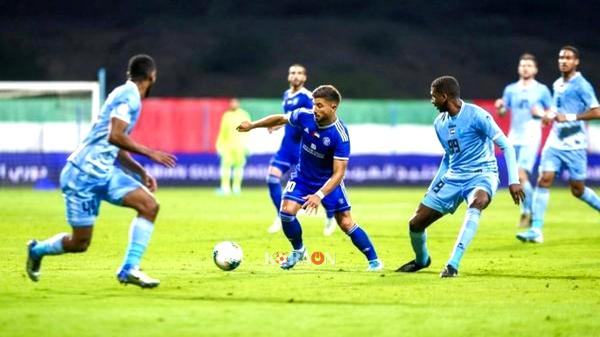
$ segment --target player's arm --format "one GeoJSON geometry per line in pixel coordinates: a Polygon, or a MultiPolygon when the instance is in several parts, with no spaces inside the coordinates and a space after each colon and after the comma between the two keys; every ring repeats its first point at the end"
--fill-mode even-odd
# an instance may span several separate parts
{"type": "Polygon", "coordinates": [[[531,110],[532,118],[547,119],[547,116],[552,114],[552,98],[549,89],[545,86],[543,86],[542,92],[539,104],[534,105],[531,110]]]}
{"type": "Polygon", "coordinates": [[[447,153],[444,153],[438,171],[428,187],[428,191],[435,187],[436,186],[440,183],[443,176],[444,176],[448,169],[449,165],[449,158],[447,153]]]}
{"type": "Polygon", "coordinates": [[[506,136],[500,131],[493,139],[494,143],[503,151],[507,167],[508,177],[509,190],[515,204],[519,204],[520,202],[524,200],[525,195],[521,185],[520,185],[518,173],[518,168],[515,149],[506,136]]]}
{"type": "Polygon", "coordinates": [[[274,114],[276,115],[271,115],[263,118],[256,121],[245,121],[240,124],[236,129],[240,132],[247,132],[253,129],[260,128],[270,128],[287,124],[289,120],[288,115],[280,114],[274,114]]]}
{"type": "Polygon", "coordinates": [[[303,198],[306,200],[302,207],[306,209],[307,214],[317,211],[319,205],[322,199],[340,185],[345,175],[348,163],[348,160],[336,159],[334,157],[333,164],[333,174],[318,191],[314,194],[309,195],[303,198]]]}
{"type": "Polygon", "coordinates": [[[587,120],[600,119],[600,110],[599,112],[600,105],[592,87],[589,83],[585,83],[580,87],[578,89],[578,95],[586,107],[587,111],[581,114],[556,114],[555,119],[556,121],[561,122],[576,121],[580,120],[584,121],[587,120]]]}
{"type": "Polygon", "coordinates": [[[171,154],[151,149],[140,144],[131,139],[126,132],[129,123],[118,117],[112,117],[110,123],[110,132],[108,136],[108,141],[121,149],[129,152],[143,155],[149,157],[150,159],[167,167],[174,167],[176,162],[176,157],[171,154]]]}
{"type": "Polygon", "coordinates": [[[140,176],[143,183],[150,191],[154,192],[157,188],[157,184],[156,179],[149,174],[143,167],[143,166],[132,157],[129,152],[123,150],[119,150],[117,158],[122,166],[128,170],[132,172],[136,173],[140,176]]]}
{"type": "Polygon", "coordinates": [[[600,119],[600,107],[595,107],[581,114],[556,114],[555,119],[557,122],[580,121],[584,121],[591,120],[600,119]]]}

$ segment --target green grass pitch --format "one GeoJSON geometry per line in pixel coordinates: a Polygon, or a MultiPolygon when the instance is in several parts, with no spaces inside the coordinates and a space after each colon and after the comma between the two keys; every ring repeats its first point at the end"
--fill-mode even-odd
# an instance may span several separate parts
{"type": "Polygon", "coordinates": [[[43,239],[60,231],[70,231],[64,220],[64,206],[59,191],[38,192],[27,189],[0,189],[0,336],[350,336],[600,336],[600,226],[598,214],[563,189],[552,189],[545,233],[546,242],[542,245],[522,244],[514,238],[519,210],[511,202],[507,190],[500,190],[492,204],[483,214],[479,230],[462,263],[458,279],[440,279],[438,275],[449,255],[463,218],[464,206],[454,215],[445,217],[429,229],[429,246],[433,261],[429,269],[410,275],[394,273],[395,268],[413,258],[407,233],[407,222],[425,189],[396,189],[350,188],[354,217],[369,233],[386,267],[383,273],[367,273],[365,259],[339,230],[331,237],[322,237],[322,217],[301,217],[306,245],[310,251],[322,251],[328,259],[322,265],[304,264],[290,271],[282,271],[269,259],[272,254],[290,249],[282,233],[268,235],[265,230],[275,216],[265,189],[246,189],[240,197],[215,197],[212,189],[164,189],[158,191],[161,209],[155,232],[142,266],[151,275],[163,281],[158,289],[148,290],[117,284],[114,274],[122,259],[133,211],[103,204],[90,249],[84,254],[44,258],[40,283],[31,283],[24,273],[25,243],[30,238],[43,239]],[[245,259],[238,270],[224,273],[213,265],[211,254],[213,245],[222,240],[234,240],[244,248],[245,259]]]}

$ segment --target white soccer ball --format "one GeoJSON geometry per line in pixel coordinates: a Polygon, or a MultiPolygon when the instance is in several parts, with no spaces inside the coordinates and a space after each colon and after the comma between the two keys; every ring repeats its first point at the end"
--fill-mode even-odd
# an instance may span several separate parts
{"type": "Polygon", "coordinates": [[[225,271],[230,271],[235,269],[241,264],[243,257],[243,251],[239,245],[231,241],[224,241],[219,243],[214,247],[213,252],[213,259],[216,265],[221,269],[225,271]]]}

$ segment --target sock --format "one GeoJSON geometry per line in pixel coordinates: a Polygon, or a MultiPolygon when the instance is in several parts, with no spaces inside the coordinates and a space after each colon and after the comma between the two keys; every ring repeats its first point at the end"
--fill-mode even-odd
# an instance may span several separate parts
{"type": "Polygon", "coordinates": [[[221,181],[221,191],[224,193],[229,193],[231,190],[230,184],[231,174],[231,169],[228,165],[224,165],[222,164],[220,169],[221,181]]]}
{"type": "Polygon", "coordinates": [[[367,233],[361,228],[360,228],[358,224],[354,224],[354,226],[346,233],[351,239],[353,243],[366,257],[368,261],[372,261],[378,259],[377,254],[369,238],[367,233]]]}
{"type": "Polygon", "coordinates": [[[426,231],[416,232],[409,230],[409,232],[412,248],[415,253],[416,257],[415,259],[416,263],[422,266],[426,265],[428,260],[429,260],[429,256],[427,247],[426,242],[427,238],[426,231]]]}
{"type": "Polygon", "coordinates": [[[283,232],[291,243],[294,250],[300,250],[303,248],[302,233],[302,229],[300,223],[294,215],[283,212],[280,212],[280,217],[281,219],[283,232]]]}
{"type": "Polygon", "coordinates": [[[127,269],[138,266],[148,244],[154,229],[154,224],[148,220],[141,217],[137,217],[133,219],[130,228],[129,237],[129,241],[122,269],[127,269]]]}
{"type": "Polygon", "coordinates": [[[235,166],[233,170],[233,176],[232,189],[234,193],[240,193],[243,179],[244,170],[243,166],[235,166]]]}
{"type": "Polygon", "coordinates": [[[473,238],[478,228],[481,211],[475,208],[467,208],[466,215],[458,237],[456,242],[450,259],[448,263],[450,265],[457,269],[466,249],[469,245],[473,238]]]}
{"type": "Polygon", "coordinates": [[[281,181],[280,177],[275,176],[270,174],[267,178],[267,182],[271,199],[274,205],[277,212],[279,212],[280,206],[281,205],[282,193],[281,181]]]}
{"type": "Polygon", "coordinates": [[[62,241],[64,237],[69,235],[66,233],[59,233],[43,241],[37,243],[36,246],[32,249],[32,253],[39,258],[47,255],[59,255],[64,253],[62,241]]]}
{"type": "Polygon", "coordinates": [[[525,199],[521,204],[521,213],[524,214],[532,214],[531,210],[533,202],[533,188],[530,182],[526,181],[523,185],[522,184],[525,195],[525,199]]]}
{"type": "Polygon", "coordinates": [[[536,229],[541,231],[543,225],[545,212],[549,201],[549,189],[537,186],[533,194],[532,215],[532,229],[536,229]]]}
{"type": "Polygon", "coordinates": [[[585,202],[597,211],[600,211],[600,199],[596,193],[591,189],[585,186],[584,193],[578,198],[585,202]]]}

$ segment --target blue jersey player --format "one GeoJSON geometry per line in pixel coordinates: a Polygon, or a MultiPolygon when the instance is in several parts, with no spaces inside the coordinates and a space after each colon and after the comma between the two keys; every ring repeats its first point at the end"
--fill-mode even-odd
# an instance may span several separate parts
{"type": "Polygon", "coordinates": [[[302,229],[296,215],[301,208],[306,209],[307,213],[316,212],[320,203],[333,212],[338,225],[351,239],[354,245],[366,256],[369,265],[368,271],[380,271],[383,267],[367,234],[351,217],[351,208],[343,182],[350,154],[350,140],[347,129],[335,114],[342,97],[332,85],[323,85],[313,91],[313,109],[300,108],[287,115],[273,115],[254,122],[243,122],[237,129],[243,133],[258,128],[288,124],[299,131],[301,136],[301,149],[299,162],[295,171],[286,187],[279,213],[284,233],[294,248],[285,262],[280,266],[284,269],[291,269],[301,260],[305,258],[306,252],[302,238],[302,229]]]}
{"type": "Polygon", "coordinates": [[[524,242],[543,243],[542,229],[544,221],[544,216],[549,200],[549,189],[552,185],[556,174],[567,168],[569,175],[569,183],[572,194],[589,205],[594,209],[600,212],[600,198],[593,190],[585,186],[585,180],[587,172],[587,141],[586,128],[584,120],[595,119],[600,112],[598,101],[591,85],[577,70],[579,62],[579,52],[574,46],[565,46],[559,51],[558,65],[562,76],[553,83],[553,110],[547,119],[556,119],[542,153],[539,169],[539,176],[533,199],[532,225],[530,230],[517,234],[517,239],[524,242]]]}
{"type": "MultiPolygon", "coordinates": [[[[279,149],[271,160],[268,172],[267,182],[271,199],[278,213],[281,204],[282,196],[282,187],[281,180],[283,175],[295,167],[298,162],[300,153],[301,131],[289,125],[285,125],[285,132],[279,149]]],[[[298,64],[294,64],[289,67],[288,75],[289,89],[284,92],[283,96],[282,107],[285,114],[290,114],[291,112],[300,108],[312,109],[313,105],[312,98],[312,93],[304,87],[307,78],[306,69],[303,65],[298,64]]],[[[324,233],[327,236],[331,235],[335,229],[335,225],[333,221],[333,213],[327,210],[327,219],[325,224],[324,233]]],[[[281,220],[278,214],[272,224],[268,229],[268,233],[277,233],[281,228],[281,220]]]]}
{"type": "Polygon", "coordinates": [[[416,258],[400,267],[397,272],[415,272],[432,264],[426,244],[426,228],[444,215],[455,211],[464,199],[468,204],[465,218],[449,260],[439,276],[444,278],[458,276],[459,264],[478,227],[481,213],[490,203],[497,189],[499,179],[497,162],[494,152],[494,142],[504,151],[508,169],[510,193],[516,205],[525,197],[518,179],[516,157],[514,149],[488,112],[475,105],[466,103],[460,99],[460,88],[458,82],[454,77],[444,76],[434,80],[431,85],[431,102],[440,112],[434,123],[435,131],[445,152],[438,173],[430,185],[426,194],[409,223],[409,235],[416,258]]]}
{"type": "Polygon", "coordinates": [[[152,278],[139,270],[140,260],[147,246],[154,228],[154,222],[158,214],[159,206],[152,193],[157,187],[156,180],[145,171],[143,167],[130,156],[130,152],[144,155],[156,162],[168,167],[175,166],[175,157],[170,154],[150,149],[135,142],[129,136],[140,115],[141,109],[141,98],[147,96],[156,79],[156,67],[153,59],[147,55],[136,55],[129,60],[127,82],[112,91],[103,106],[97,120],[84,140],[73,154],[69,156],[68,161],[61,173],[60,182],[66,206],[66,218],[72,229],[72,234],[60,233],[43,241],[31,240],[28,244],[28,256],[26,270],[31,280],[38,282],[42,258],[47,255],[57,255],[65,253],[78,253],[86,251],[91,241],[93,226],[99,213],[100,201],[104,200],[116,205],[135,209],[137,213],[131,224],[129,235],[129,243],[123,263],[117,273],[118,281],[149,288],[158,286],[159,280],[152,278]],[[119,161],[121,168],[115,166],[115,161],[119,161]],[[138,176],[138,180],[124,171],[138,176]]]}
{"type": "Polygon", "coordinates": [[[531,54],[525,53],[520,58],[518,67],[519,81],[510,84],[505,88],[502,99],[496,100],[496,107],[501,117],[509,110],[511,117],[510,129],[508,138],[514,146],[516,152],[519,174],[519,180],[525,192],[525,198],[521,206],[521,215],[519,227],[529,227],[531,220],[531,207],[533,196],[533,189],[529,177],[535,164],[541,140],[541,119],[551,107],[551,95],[547,86],[536,81],[535,76],[538,72],[536,58],[531,54]]]}

